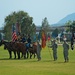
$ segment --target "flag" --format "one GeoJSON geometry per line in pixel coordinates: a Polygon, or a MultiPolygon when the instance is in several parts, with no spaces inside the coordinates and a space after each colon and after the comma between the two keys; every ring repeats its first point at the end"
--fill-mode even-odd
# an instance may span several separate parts
{"type": "Polygon", "coordinates": [[[42,31],[42,48],[45,48],[46,44],[46,36],[44,31],[42,31]]]}
{"type": "Polygon", "coordinates": [[[16,25],[12,25],[12,40],[14,43],[17,39],[16,31],[15,26],[16,25]]]}
{"type": "Polygon", "coordinates": [[[16,33],[18,36],[18,33],[21,33],[21,28],[19,23],[17,21],[16,26],[16,33]]]}

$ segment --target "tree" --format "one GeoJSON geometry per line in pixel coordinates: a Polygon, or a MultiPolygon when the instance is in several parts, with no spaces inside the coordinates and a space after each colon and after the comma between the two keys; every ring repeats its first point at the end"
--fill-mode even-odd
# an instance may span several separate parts
{"type": "Polygon", "coordinates": [[[65,24],[67,28],[66,29],[67,32],[71,31],[69,32],[75,32],[75,21],[71,22],[73,21],[69,21],[65,24]]]}
{"type": "Polygon", "coordinates": [[[56,28],[52,33],[52,37],[55,38],[58,36],[59,30],[56,28]]]}
{"type": "Polygon", "coordinates": [[[71,26],[71,32],[75,33],[75,22],[74,20],[71,26]]]}
{"type": "Polygon", "coordinates": [[[66,32],[69,32],[70,30],[70,26],[72,25],[72,21],[69,21],[65,23],[66,27],[66,32]]]}
{"type": "Polygon", "coordinates": [[[6,17],[5,19],[4,32],[5,37],[7,40],[11,40],[12,32],[12,24],[16,24],[18,22],[21,28],[21,33],[28,34],[33,34],[35,32],[36,28],[35,24],[33,22],[33,18],[29,16],[27,12],[21,11],[17,11],[19,12],[13,12],[7,16],[6,17]]]}
{"type": "Polygon", "coordinates": [[[32,35],[36,32],[36,27],[34,23],[33,22],[33,18],[31,17],[23,17],[21,24],[22,32],[23,33],[27,34],[32,35]]]}

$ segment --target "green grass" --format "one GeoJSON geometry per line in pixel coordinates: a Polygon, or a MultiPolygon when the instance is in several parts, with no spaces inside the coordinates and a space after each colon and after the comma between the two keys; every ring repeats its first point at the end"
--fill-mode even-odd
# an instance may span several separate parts
{"type": "MultiPolygon", "coordinates": [[[[3,49],[3,45],[1,48],[0,46],[0,75],[75,75],[75,49],[74,51],[70,50],[69,51],[69,62],[68,63],[64,63],[63,52],[62,46],[59,46],[58,49],[58,60],[57,61],[53,61],[53,56],[51,59],[52,53],[51,47],[49,50],[47,47],[41,51],[42,60],[41,61],[37,61],[37,58],[33,59],[23,59],[23,58],[19,60],[18,59],[9,59],[9,56],[8,51],[3,49]],[[50,54],[51,51],[51,56],[50,54]]],[[[14,56],[12,57],[14,58],[14,56]]]]}

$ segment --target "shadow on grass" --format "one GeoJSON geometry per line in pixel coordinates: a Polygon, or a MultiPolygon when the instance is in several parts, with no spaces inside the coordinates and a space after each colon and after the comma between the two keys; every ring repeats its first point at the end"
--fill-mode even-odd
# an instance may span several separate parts
{"type": "Polygon", "coordinates": [[[20,59],[16,58],[17,59],[11,58],[13,59],[5,58],[0,58],[0,60],[20,60],[21,61],[26,60],[26,62],[43,62],[41,63],[45,62],[43,63],[48,62],[50,62],[56,64],[60,64],[71,63],[75,63],[75,61],[63,62],[65,61],[58,61],[50,60],[46,60],[46,59],[38,61],[37,59],[23,59],[25,58],[20,59]]]}
{"type": "Polygon", "coordinates": [[[42,60],[42,62],[53,62],[53,60],[42,60]]]}
{"type": "Polygon", "coordinates": [[[17,59],[11,58],[13,59],[5,58],[0,58],[0,60],[15,60],[19,61],[17,60],[21,61],[26,60],[24,61],[31,62],[37,62],[36,58],[35,60],[33,59],[28,59],[20,58],[22,59],[15,58],[17,59]]]}
{"type": "Polygon", "coordinates": [[[21,59],[15,58],[17,59],[11,58],[12,59],[8,58],[0,58],[0,60],[26,60],[28,59],[20,58],[21,59]]]}
{"type": "Polygon", "coordinates": [[[6,58],[5,58],[0,58],[0,60],[18,60],[13,58],[12,59],[6,58]]]}
{"type": "Polygon", "coordinates": [[[74,61],[68,62],[63,62],[65,61],[61,62],[54,62],[60,64],[65,63],[63,64],[70,63],[75,63],[75,61],[73,62],[74,61]]]}

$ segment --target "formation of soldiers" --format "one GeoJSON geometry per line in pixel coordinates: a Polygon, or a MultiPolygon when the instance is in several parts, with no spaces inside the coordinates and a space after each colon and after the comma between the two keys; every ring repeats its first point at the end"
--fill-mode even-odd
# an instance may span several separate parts
{"type": "MultiPolygon", "coordinates": [[[[69,60],[68,54],[70,53],[68,53],[69,49],[69,45],[66,41],[65,39],[64,42],[62,46],[63,46],[63,50],[64,62],[68,62],[69,60]]],[[[58,46],[56,42],[56,40],[53,40],[52,46],[51,47],[53,51],[53,56],[55,62],[57,59],[57,52],[58,46]]],[[[42,48],[40,43],[38,39],[37,44],[37,55],[38,61],[41,60],[41,50],[42,48]]],[[[27,46],[30,47],[31,41],[30,37],[28,37],[27,41],[29,45],[27,46]]],[[[25,38],[22,37],[22,41],[25,41],[23,39],[25,38]]]]}
{"type": "MultiPolygon", "coordinates": [[[[69,60],[68,55],[69,45],[65,40],[63,44],[62,47],[63,45],[63,50],[64,62],[68,62],[69,60]]],[[[56,40],[53,40],[52,46],[51,47],[53,51],[53,56],[55,62],[57,59],[57,50],[58,46],[56,42],[56,40]]]]}
{"type": "MultiPolygon", "coordinates": [[[[63,46],[63,50],[64,62],[68,62],[69,60],[69,56],[68,58],[69,53],[68,55],[69,47],[69,45],[66,41],[65,39],[64,42],[62,46],[63,46]]],[[[31,37],[29,35],[26,39],[26,35],[25,37],[24,34],[21,36],[20,37],[20,33],[18,36],[18,40],[16,41],[20,42],[24,42],[23,43],[27,42],[26,46],[27,44],[26,48],[27,46],[29,49],[31,42],[31,37]]],[[[51,47],[53,51],[53,56],[55,62],[57,59],[57,52],[58,46],[55,39],[54,41],[53,39],[53,42],[51,46],[49,47],[51,47]]],[[[38,61],[41,60],[41,52],[42,48],[39,40],[35,42],[37,42],[37,55],[38,61]]]]}

